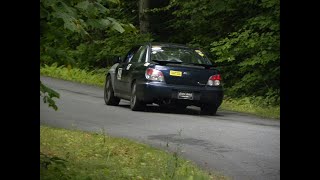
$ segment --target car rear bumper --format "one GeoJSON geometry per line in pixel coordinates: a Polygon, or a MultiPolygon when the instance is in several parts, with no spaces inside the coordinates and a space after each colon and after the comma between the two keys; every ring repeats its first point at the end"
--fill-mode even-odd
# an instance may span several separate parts
{"type": "Polygon", "coordinates": [[[160,100],[172,100],[177,102],[181,102],[185,104],[191,105],[212,104],[216,105],[218,107],[221,105],[223,97],[223,92],[222,87],[195,86],[177,85],[169,85],[164,83],[158,82],[143,82],[141,83],[137,83],[137,97],[141,100],[147,102],[147,103],[156,102],[160,100]],[[193,99],[191,100],[178,99],[178,92],[189,92],[193,93],[193,99]]]}

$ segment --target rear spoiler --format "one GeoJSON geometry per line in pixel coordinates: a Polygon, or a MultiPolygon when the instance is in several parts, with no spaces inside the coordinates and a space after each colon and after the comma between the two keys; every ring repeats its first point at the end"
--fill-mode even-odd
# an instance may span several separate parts
{"type": "Polygon", "coordinates": [[[151,60],[157,63],[158,64],[162,65],[171,64],[175,66],[186,66],[199,67],[203,67],[205,69],[213,69],[217,66],[213,65],[204,64],[190,63],[185,63],[178,61],[167,61],[155,60],[151,60]]]}

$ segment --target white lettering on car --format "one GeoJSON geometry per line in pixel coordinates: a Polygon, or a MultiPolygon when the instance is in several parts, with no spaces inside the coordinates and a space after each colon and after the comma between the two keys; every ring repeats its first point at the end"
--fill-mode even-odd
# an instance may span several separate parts
{"type": "Polygon", "coordinates": [[[125,69],[128,70],[129,70],[132,64],[128,64],[127,68],[125,69]]]}

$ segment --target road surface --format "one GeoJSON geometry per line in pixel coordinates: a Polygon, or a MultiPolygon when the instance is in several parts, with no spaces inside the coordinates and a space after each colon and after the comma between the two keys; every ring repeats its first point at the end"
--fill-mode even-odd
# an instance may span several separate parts
{"type": "Polygon", "coordinates": [[[280,179],[280,122],[276,120],[264,119],[244,114],[226,111],[218,110],[217,116],[211,116],[199,115],[200,108],[190,106],[183,112],[164,111],[155,105],[148,106],[144,112],[134,112],[130,110],[128,101],[121,100],[120,106],[108,106],[104,104],[103,95],[103,88],[85,85],[41,76],[42,82],[60,93],[60,98],[56,102],[60,110],[56,111],[44,104],[40,98],[40,116],[41,124],[65,128],[76,128],[81,130],[99,132],[105,131],[105,133],[113,136],[126,138],[154,146],[155,147],[175,151],[178,149],[183,157],[194,162],[204,169],[211,171],[218,171],[225,175],[237,180],[262,179],[271,180],[276,179],[280,179]]]}

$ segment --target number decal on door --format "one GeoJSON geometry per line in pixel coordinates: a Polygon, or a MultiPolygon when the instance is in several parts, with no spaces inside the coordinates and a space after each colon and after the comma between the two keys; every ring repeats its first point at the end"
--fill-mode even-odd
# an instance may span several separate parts
{"type": "Polygon", "coordinates": [[[121,80],[122,68],[119,68],[118,70],[117,79],[120,80],[121,80]]]}
{"type": "Polygon", "coordinates": [[[132,64],[128,64],[126,70],[129,70],[132,64]]]}

